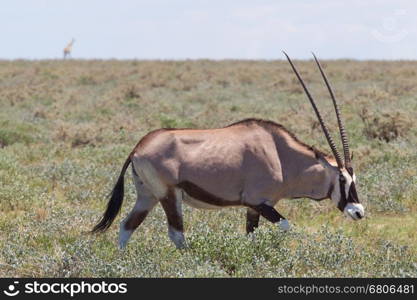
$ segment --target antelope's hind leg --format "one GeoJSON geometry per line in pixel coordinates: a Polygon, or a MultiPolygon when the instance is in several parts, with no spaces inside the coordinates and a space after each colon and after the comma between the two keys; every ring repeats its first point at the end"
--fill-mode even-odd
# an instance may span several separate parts
{"type": "Polygon", "coordinates": [[[135,186],[137,195],[137,199],[135,204],[133,208],[127,217],[122,221],[120,225],[119,238],[119,248],[124,249],[128,241],[134,231],[144,220],[148,214],[158,202],[157,198],[154,197],[140,179],[133,169],[133,179],[135,186]]]}
{"type": "Polygon", "coordinates": [[[165,212],[167,218],[168,224],[168,233],[169,237],[178,249],[186,248],[185,238],[183,232],[184,232],[182,210],[182,190],[175,188],[173,189],[169,189],[166,196],[162,199],[159,200],[165,212]]]}

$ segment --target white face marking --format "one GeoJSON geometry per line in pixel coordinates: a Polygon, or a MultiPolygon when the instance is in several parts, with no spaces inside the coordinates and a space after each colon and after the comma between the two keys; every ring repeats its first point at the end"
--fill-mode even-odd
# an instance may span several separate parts
{"type": "Polygon", "coordinates": [[[350,185],[354,182],[354,181],[350,174],[345,170],[342,170],[342,173],[346,180],[345,187],[345,192],[346,198],[349,194],[350,185]]]}
{"type": "MultiPolygon", "coordinates": [[[[333,190],[331,194],[331,198],[333,202],[336,206],[338,205],[340,200],[341,200],[341,195],[340,188],[339,175],[336,175],[334,181],[334,186],[333,190]]],[[[350,175],[346,170],[342,170],[342,173],[344,177],[346,182],[345,185],[345,192],[346,198],[349,194],[350,185],[355,181],[356,178],[354,173],[353,178],[350,175]]]]}
{"type": "MultiPolygon", "coordinates": [[[[358,203],[347,203],[344,209],[344,214],[354,220],[358,220],[364,217],[364,208],[362,204],[358,203]]],[[[356,177],[354,173],[352,177],[346,170],[342,170],[342,174],[344,177],[346,182],[345,185],[345,193],[346,197],[348,197],[351,184],[356,182],[356,177]]],[[[332,201],[337,205],[341,199],[340,187],[339,176],[336,176],[335,179],[334,188],[331,197],[332,201]]]]}
{"type": "Polygon", "coordinates": [[[355,203],[348,203],[345,208],[344,210],[344,214],[354,220],[356,220],[360,219],[364,217],[364,209],[362,205],[363,204],[355,203]]]}

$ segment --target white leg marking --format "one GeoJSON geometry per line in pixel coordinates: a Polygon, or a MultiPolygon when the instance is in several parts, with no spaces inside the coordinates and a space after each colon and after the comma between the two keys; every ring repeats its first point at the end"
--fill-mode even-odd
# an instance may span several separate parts
{"type": "Polygon", "coordinates": [[[183,232],[177,230],[170,226],[169,225],[168,235],[171,240],[175,245],[178,249],[182,249],[186,247],[185,238],[183,232]]]}
{"type": "Polygon", "coordinates": [[[285,219],[284,219],[280,221],[279,224],[280,228],[285,231],[289,231],[290,230],[290,226],[289,222],[285,219]]]}
{"type": "MultiPolygon", "coordinates": [[[[179,231],[174,228],[170,226],[169,225],[168,233],[169,237],[174,243],[178,249],[182,249],[186,247],[185,237],[184,236],[183,232],[179,231]]],[[[174,190],[175,198],[175,208],[178,215],[178,217],[182,219],[182,203],[183,197],[182,190],[177,188],[174,190]]]]}
{"type": "Polygon", "coordinates": [[[120,225],[119,236],[119,247],[120,249],[124,249],[126,247],[127,243],[133,232],[133,230],[126,230],[124,225],[127,219],[126,217],[126,219],[122,221],[120,225]]]}
{"type": "Polygon", "coordinates": [[[138,213],[146,211],[149,213],[158,201],[149,191],[145,186],[138,176],[137,177],[133,171],[133,180],[136,188],[137,198],[136,202],[133,208],[127,217],[121,222],[119,232],[119,245],[120,249],[125,248],[134,230],[129,230],[125,228],[126,222],[132,217],[137,217],[138,213]]]}

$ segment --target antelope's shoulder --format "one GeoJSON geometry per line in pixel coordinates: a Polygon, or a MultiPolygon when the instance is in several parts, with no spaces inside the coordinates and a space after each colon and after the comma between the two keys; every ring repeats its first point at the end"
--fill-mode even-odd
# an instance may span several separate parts
{"type": "Polygon", "coordinates": [[[266,132],[272,135],[289,136],[294,139],[297,139],[294,134],[283,125],[270,120],[253,118],[249,118],[231,124],[224,128],[238,128],[243,129],[249,132],[252,131],[257,131],[257,132],[261,131],[266,132]]]}

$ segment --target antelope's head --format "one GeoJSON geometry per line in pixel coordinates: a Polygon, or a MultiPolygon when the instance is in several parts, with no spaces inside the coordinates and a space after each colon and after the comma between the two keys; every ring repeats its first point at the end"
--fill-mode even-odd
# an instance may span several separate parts
{"type": "Polygon", "coordinates": [[[359,199],[356,190],[356,177],[352,169],[340,170],[339,177],[337,181],[334,186],[333,192],[331,193],[331,197],[334,202],[337,203],[337,207],[346,215],[354,220],[358,220],[364,217],[364,208],[359,199]]]}
{"type": "Polygon", "coordinates": [[[323,157],[317,157],[319,162],[326,170],[330,179],[330,188],[328,194],[334,204],[347,216],[354,220],[358,220],[364,218],[364,208],[359,199],[356,189],[356,177],[352,167],[341,166],[341,167],[331,164],[323,157]]]}
{"type": "Polygon", "coordinates": [[[358,220],[364,217],[364,208],[359,199],[356,190],[356,177],[352,166],[347,135],[341,117],[338,105],[331,87],[323,70],[317,58],[313,53],[314,58],[330,94],[335,110],[344,153],[344,160],[343,162],[327,127],[323,120],[314,100],[288,55],[284,52],[291,66],[302,86],[313,107],[333,154],[337,164],[337,166],[332,166],[323,156],[317,157],[322,166],[328,171],[330,179],[330,185],[329,196],[332,200],[343,213],[354,220],[358,220]]]}

